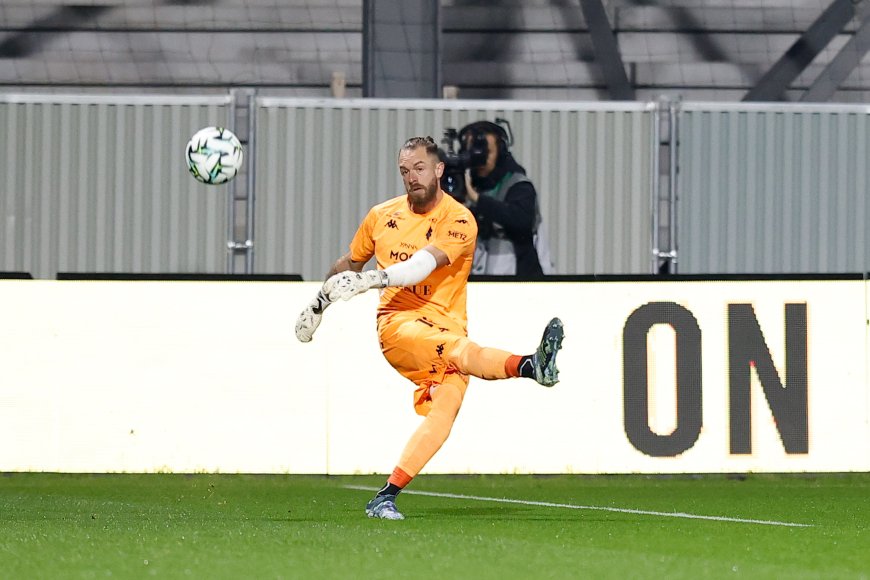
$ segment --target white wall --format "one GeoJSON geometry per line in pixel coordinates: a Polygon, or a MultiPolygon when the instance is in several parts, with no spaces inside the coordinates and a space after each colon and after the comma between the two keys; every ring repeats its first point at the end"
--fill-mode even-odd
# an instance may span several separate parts
{"type": "MultiPolygon", "coordinates": [[[[427,468],[428,472],[556,473],[870,471],[870,409],[866,313],[870,290],[863,281],[740,282],[616,282],[525,284],[472,284],[469,291],[470,337],[478,342],[523,354],[533,350],[548,319],[557,314],[565,322],[566,336],[560,360],[562,382],[550,390],[524,379],[490,382],[473,379],[452,436],[427,468]],[[623,330],[630,314],[649,302],[672,302],[690,310],[701,331],[703,423],[695,444],[673,457],[654,457],[636,448],[627,437],[623,411],[623,330]],[[752,454],[729,452],[728,303],[751,303],[779,376],[785,378],[784,303],[807,304],[808,453],[786,453],[774,415],[754,372],[752,383],[752,454]]],[[[0,416],[0,471],[139,472],[166,471],[187,472],[366,473],[391,471],[405,441],[420,420],[412,410],[412,385],[390,368],[379,352],[374,323],[375,293],[330,308],[313,343],[299,344],[291,331],[296,315],[316,291],[318,283],[2,281],[0,416]]],[[[674,330],[660,323],[649,332],[649,427],[662,436],[675,429],[674,330]]]]}

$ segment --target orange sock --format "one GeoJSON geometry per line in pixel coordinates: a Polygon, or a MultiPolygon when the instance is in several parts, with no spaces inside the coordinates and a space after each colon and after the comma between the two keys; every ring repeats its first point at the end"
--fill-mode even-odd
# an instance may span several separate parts
{"type": "Polygon", "coordinates": [[[413,477],[409,475],[399,467],[396,467],[388,479],[388,484],[393,484],[400,488],[404,488],[409,484],[413,477]]]}
{"type": "Polygon", "coordinates": [[[499,349],[488,347],[482,347],[467,339],[458,340],[456,345],[449,354],[449,361],[462,373],[485,379],[501,379],[518,376],[518,370],[519,360],[513,367],[509,366],[512,357],[511,353],[499,349]]]}
{"type": "MultiPolygon", "coordinates": [[[[448,437],[462,402],[465,383],[461,387],[451,381],[437,386],[432,391],[432,407],[428,414],[408,442],[400,458],[397,469],[410,479],[416,476],[441,447],[448,437]]],[[[446,380],[456,376],[456,381],[463,381],[456,375],[447,375],[446,380]]]]}
{"type": "Polygon", "coordinates": [[[508,377],[520,377],[519,365],[523,357],[519,355],[511,355],[505,362],[505,371],[508,377]]]}

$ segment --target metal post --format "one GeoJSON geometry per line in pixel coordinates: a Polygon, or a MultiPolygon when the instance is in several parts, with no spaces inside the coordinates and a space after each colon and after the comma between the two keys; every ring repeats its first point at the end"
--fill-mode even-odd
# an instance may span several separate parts
{"type": "Polygon", "coordinates": [[[866,7],[861,11],[861,25],[849,41],[843,46],[835,57],[826,67],[800,99],[803,102],[824,102],[830,100],[839,87],[859,64],[870,49],[870,8],[866,7]]]}
{"type": "Polygon", "coordinates": [[[247,178],[246,221],[246,274],[254,274],[254,248],[255,204],[256,166],[256,116],[257,112],[256,105],[256,91],[252,91],[248,97],[248,155],[247,178]]]}
{"type": "Polygon", "coordinates": [[[679,141],[678,134],[679,112],[679,106],[678,102],[672,102],[669,107],[670,127],[670,169],[669,176],[670,180],[669,187],[669,245],[670,249],[668,257],[671,265],[670,273],[678,274],[678,251],[677,236],[678,232],[677,215],[678,167],[679,141]]]}
{"type": "Polygon", "coordinates": [[[653,123],[651,139],[651,147],[652,151],[651,160],[651,177],[652,185],[651,189],[652,237],[651,242],[652,246],[651,265],[651,271],[654,275],[658,270],[659,238],[659,206],[660,184],[661,177],[659,163],[660,165],[661,129],[661,116],[660,112],[665,100],[660,100],[656,105],[653,114],[653,123]]]}
{"type": "Polygon", "coordinates": [[[834,0],[831,4],[772,67],[768,70],[753,88],[744,96],[743,101],[773,101],[782,99],[789,86],[843,29],[855,15],[855,6],[864,0],[834,0]]]}
{"type": "Polygon", "coordinates": [[[441,44],[440,0],[364,0],[362,8],[363,23],[362,42],[363,96],[382,98],[441,98],[441,44]],[[409,57],[420,65],[409,65],[409,57]]]}
{"type": "Polygon", "coordinates": [[[667,266],[667,273],[676,273],[677,251],[677,210],[676,205],[677,193],[678,151],[679,147],[677,126],[678,122],[679,101],[672,101],[666,97],[661,97],[656,105],[655,114],[655,137],[652,144],[654,164],[653,187],[653,214],[652,251],[653,273],[660,273],[663,266],[667,266]],[[669,164],[667,172],[668,180],[667,213],[667,244],[663,243],[662,234],[662,215],[661,182],[664,176],[661,166],[661,149],[668,148],[669,164]],[[668,134],[663,141],[662,137],[666,125],[668,134]]]}
{"type": "Polygon", "coordinates": [[[601,0],[580,0],[581,8],[591,37],[596,60],[600,67],[612,100],[635,100],[634,88],[628,78],[613,29],[610,24],[605,7],[601,0]]]}
{"type": "MultiPolygon", "coordinates": [[[[227,199],[227,239],[226,250],[227,254],[226,269],[226,274],[234,274],[235,234],[234,230],[235,216],[235,201],[236,187],[235,180],[231,180],[227,185],[226,191],[227,199]]],[[[232,89],[230,92],[229,116],[227,120],[227,125],[235,134],[236,130],[236,90],[232,89]]]]}
{"type": "Polygon", "coordinates": [[[227,258],[226,272],[233,275],[236,271],[236,261],[244,253],[244,274],[252,274],[254,266],[253,244],[254,224],[254,193],[256,166],[255,145],[255,123],[256,91],[249,89],[232,89],[231,93],[230,118],[227,125],[239,138],[245,148],[246,179],[243,183],[235,179],[228,183],[227,189],[228,195],[227,217],[228,221],[227,258]],[[237,230],[236,223],[240,209],[235,206],[243,199],[238,196],[240,184],[244,193],[245,208],[244,215],[244,234],[237,230]],[[247,117],[246,124],[241,116],[242,111],[247,117]],[[239,240],[243,235],[245,240],[239,240]]]}

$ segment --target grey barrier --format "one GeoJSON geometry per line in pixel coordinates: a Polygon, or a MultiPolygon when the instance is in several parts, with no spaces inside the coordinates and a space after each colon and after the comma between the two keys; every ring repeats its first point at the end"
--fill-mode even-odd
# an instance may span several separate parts
{"type": "Polygon", "coordinates": [[[38,278],[53,278],[57,272],[128,272],[233,273],[234,261],[226,254],[242,248],[246,273],[302,274],[305,279],[321,279],[333,259],[343,252],[368,207],[402,192],[395,159],[400,144],[411,135],[431,135],[439,140],[444,130],[482,119],[509,119],[516,139],[513,151],[537,187],[558,274],[646,274],[655,272],[659,258],[666,255],[679,273],[788,273],[866,271],[870,265],[866,190],[870,177],[867,161],[870,108],[863,106],[662,102],[654,103],[541,103],[504,101],[289,99],[257,97],[246,100],[248,157],[252,163],[243,183],[249,209],[241,218],[233,212],[234,187],[208,187],[188,177],[182,151],[189,136],[203,125],[238,123],[239,111],[231,96],[145,96],[0,93],[0,164],[0,271],[28,271],[38,278]],[[234,227],[249,239],[234,240],[234,227]]]}

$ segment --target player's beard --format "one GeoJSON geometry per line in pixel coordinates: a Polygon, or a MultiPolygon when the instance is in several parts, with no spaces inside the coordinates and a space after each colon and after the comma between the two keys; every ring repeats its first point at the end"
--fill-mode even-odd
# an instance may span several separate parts
{"type": "Polygon", "coordinates": [[[418,184],[413,188],[408,191],[408,194],[411,205],[415,207],[424,207],[426,206],[436,199],[437,189],[438,184],[437,179],[426,185],[418,184]]]}

